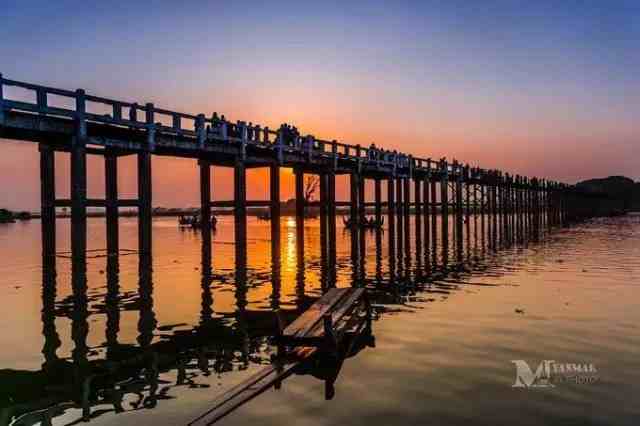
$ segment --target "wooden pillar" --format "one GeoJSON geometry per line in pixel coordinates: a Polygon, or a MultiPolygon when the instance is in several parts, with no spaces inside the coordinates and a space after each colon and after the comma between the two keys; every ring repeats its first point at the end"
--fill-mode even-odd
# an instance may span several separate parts
{"type": "Polygon", "coordinates": [[[138,214],[138,219],[139,253],[145,255],[151,255],[152,249],[152,180],[151,157],[151,153],[147,151],[138,154],[138,197],[139,201],[138,214]]]}
{"type": "Polygon", "coordinates": [[[455,233],[456,241],[455,243],[457,260],[460,264],[463,260],[463,207],[464,209],[463,200],[463,174],[462,169],[459,165],[455,170],[455,233]]]}
{"type": "Polygon", "coordinates": [[[358,177],[358,217],[359,223],[364,223],[366,216],[365,191],[366,178],[360,174],[358,177]]]}
{"type": "Polygon", "coordinates": [[[42,252],[44,263],[55,258],[56,250],[56,229],[55,192],[55,153],[52,148],[44,144],[39,144],[40,159],[41,197],[41,223],[42,245],[42,252]]]}
{"type": "Polygon", "coordinates": [[[281,211],[280,200],[280,171],[279,166],[276,162],[270,165],[270,205],[271,227],[271,237],[272,241],[277,241],[279,246],[280,232],[280,215],[281,211]]]}
{"type": "Polygon", "coordinates": [[[441,239],[442,248],[443,266],[446,270],[448,262],[449,238],[449,193],[448,189],[449,179],[448,166],[446,162],[442,162],[442,167],[441,167],[443,175],[440,183],[441,197],[441,226],[442,230],[441,233],[442,241],[441,239]]]}
{"type": "Polygon", "coordinates": [[[486,243],[486,228],[485,224],[486,220],[486,206],[487,204],[486,187],[484,183],[480,183],[479,188],[480,186],[480,202],[479,206],[480,212],[480,226],[481,230],[480,235],[482,249],[484,250],[486,243]]]}
{"type": "Polygon", "coordinates": [[[403,192],[403,182],[401,177],[396,177],[396,214],[397,226],[396,230],[397,234],[397,246],[398,256],[401,256],[403,253],[403,239],[404,235],[403,230],[404,213],[403,192]]]}
{"type": "Polygon", "coordinates": [[[71,146],[71,186],[71,238],[72,258],[83,262],[86,256],[87,232],[86,203],[87,197],[86,145],[87,133],[85,114],[85,94],[83,90],[78,90],[76,93],[76,124],[75,135],[72,139],[71,146]]]}
{"type": "MultiPolygon", "coordinates": [[[[416,245],[415,254],[416,252],[416,261],[417,265],[421,265],[423,256],[422,239],[423,235],[422,228],[422,211],[423,207],[422,202],[422,186],[421,188],[422,178],[414,177],[414,202],[415,224],[414,228],[416,245]]],[[[419,267],[417,272],[421,272],[419,267]]]]}
{"type": "MultiPolygon", "coordinates": [[[[464,186],[465,192],[464,196],[465,220],[465,235],[467,256],[469,257],[471,252],[471,194],[471,184],[468,178],[468,174],[469,173],[465,172],[465,179],[464,186]]],[[[467,172],[468,168],[465,169],[467,172]]]]}
{"type": "Polygon", "coordinates": [[[490,201],[491,203],[491,229],[491,244],[493,250],[497,250],[498,236],[498,186],[499,182],[497,173],[493,173],[492,182],[490,187],[491,195],[490,201]]]}
{"type": "Polygon", "coordinates": [[[329,280],[328,287],[335,287],[337,279],[336,265],[336,192],[335,173],[333,169],[330,169],[327,175],[328,205],[328,245],[329,249],[328,251],[330,264],[329,271],[329,280]]]}
{"type": "Polygon", "coordinates": [[[199,163],[200,171],[200,189],[201,211],[201,216],[202,232],[210,237],[211,229],[211,187],[210,183],[211,175],[211,167],[209,163],[201,160],[199,163]]]}
{"type": "Polygon", "coordinates": [[[107,153],[104,158],[105,160],[105,173],[106,217],[107,239],[107,253],[110,255],[117,255],[119,252],[119,221],[118,198],[118,181],[117,156],[111,153],[107,153]]]}
{"type": "Polygon", "coordinates": [[[438,205],[437,200],[437,184],[436,179],[431,179],[430,184],[430,191],[431,201],[430,205],[431,209],[431,251],[433,264],[436,264],[437,258],[437,243],[438,239],[437,230],[438,205]]]}
{"type": "Polygon", "coordinates": [[[394,178],[390,176],[387,181],[387,200],[388,234],[388,249],[389,251],[388,256],[390,264],[389,266],[391,275],[395,274],[395,257],[396,259],[395,246],[396,241],[395,234],[396,229],[395,216],[395,191],[394,178]]]}
{"type": "Polygon", "coordinates": [[[429,176],[427,176],[423,179],[422,188],[422,196],[423,228],[423,240],[424,248],[425,266],[430,264],[429,258],[430,236],[430,226],[431,228],[429,210],[430,210],[429,195],[429,176]]]}
{"type": "Polygon", "coordinates": [[[374,187],[375,193],[375,219],[378,224],[382,222],[382,201],[381,178],[376,177],[374,182],[375,188],[374,187]]]}
{"type": "Polygon", "coordinates": [[[473,208],[473,214],[474,232],[473,230],[474,236],[474,248],[477,252],[478,246],[478,217],[479,213],[478,196],[478,184],[474,183],[472,186],[472,192],[473,202],[472,200],[473,208]]]}
{"type": "Polygon", "coordinates": [[[322,171],[319,175],[320,185],[319,183],[320,195],[320,227],[321,249],[321,255],[322,263],[325,267],[322,270],[326,272],[328,266],[327,261],[329,253],[328,252],[328,183],[327,174],[322,171]]]}
{"type": "Polygon", "coordinates": [[[241,159],[237,159],[234,168],[234,209],[235,237],[237,250],[237,255],[240,255],[241,259],[244,259],[246,250],[237,247],[242,245],[246,246],[246,229],[247,225],[246,196],[246,165],[241,159]]]}
{"type": "Polygon", "coordinates": [[[296,214],[297,226],[303,226],[305,210],[304,185],[304,171],[300,168],[294,168],[295,180],[296,202],[296,214]]]}
{"type": "Polygon", "coordinates": [[[358,175],[356,171],[351,171],[350,176],[350,214],[351,220],[354,224],[358,223],[359,217],[358,200],[359,202],[358,190],[359,188],[358,175]]]}

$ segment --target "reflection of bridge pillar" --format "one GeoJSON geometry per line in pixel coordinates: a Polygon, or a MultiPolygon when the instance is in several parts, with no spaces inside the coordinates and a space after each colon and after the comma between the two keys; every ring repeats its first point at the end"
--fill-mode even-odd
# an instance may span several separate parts
{"type": "Polygon", "coordinates": [[[47,367],[52,366],[58,361],[57,350],[60,347],[61,343],[55,324],[55,303],[57,291],[56,286],[56,272],[55,257],[49,256],[43,256],[42,282],[42,309],[41,313],[42,325],[42,330],[44,338],[44,343],[42,351],[45,361],[42,368],[47,371],[47,367]]]}
{"type": "Polygon", "coordinates": [[[119,292],[119,260],[117,255],[107,256],[107,266],[106,270],[107,280],[107,290],[105,300],[106,322],[106,333],[105,335],[107,351],[107,359],[110,359],[111,352],[117,349],[118,341],[118,335],[120,327],[119,292]]]}
{"type": "Polygon", "coordinates": [[[72,350],[72,358],[76,366],[81,368],[87,364],[87,356],[89,349],[87,343],[87,338],[89,330],[88,319],[88,303],[86,269],[86,261],[82,261],[74,259],[72,263],[72,274],[71,278],[72,284],[72,298],[73,302],[72,321],[72,329],[71,336],[75,346],[72,350]]]}
{"type": "Polygon", "coordinates": [[[138,288],[139,306],[139,311],[138,330],[139,334],[137,341],[142,348],[146,348],[152,343],[153,337],[153,333],[156,327],[157,323],[154,310],[152,268],[152,260],[150,256],[142,254],[139,259],[139,284],[138,288]]]}
{"type": "Polygon", "coordinates": [[[55,186],[55,171],[54,150],[43,144],[39,144],[40,156],[41,195],[41,217],[42,249],[43,259],[55,256],[56,248],[55,186]]]}
{"type": "Polygon", "coordinates": [[[137,153],[138,167],[138,232],[139,240],[138,242],[140,254],[150,256],[152,249],[152,180],[151,157],[151,153],[147,151],[137,153]]]}
{"type": "Polygon", "coordinates": [[[118,203],[117,160],[117,156],[111,153],[106,153],[104,157],[105,161],[105,179],[106,217],[107,239],[107,251],[108,255],[116,255],[119,251],[119,244],[118,225],[119,221],[118,214],[118,203]]]}

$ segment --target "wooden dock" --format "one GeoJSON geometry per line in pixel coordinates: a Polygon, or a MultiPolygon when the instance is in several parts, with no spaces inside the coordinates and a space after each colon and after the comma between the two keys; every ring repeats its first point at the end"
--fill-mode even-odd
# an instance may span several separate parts
{"type": "Polygon", "coordinates": [[[244,404],[272,387],[278,389],[286,378],[295,373],[302,365],[313,357],[322,356],[332,357],[338,370],[325,379],[327,385],[326,396],[333,397],[333,384],[344,359],[350,354],[354,341],[353,337],[371,333],[371,309],[364,288],[332,288],[306,311],[290,324],[275,339],[279,346],[278,355],[271,365],[262,369],[247,379],[220,395],[212,401],[212,408],[191,422],[189,426],[201,426],[213,424],[244,404]],[[349,335],[353,339],[345,339],[349,335]]]}

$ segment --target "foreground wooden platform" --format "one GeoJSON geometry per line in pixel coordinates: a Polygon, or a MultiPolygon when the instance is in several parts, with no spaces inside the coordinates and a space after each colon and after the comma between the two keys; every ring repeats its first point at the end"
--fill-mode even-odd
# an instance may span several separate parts
{"type": "Polygon", "coordinates": [[[371,309],[364,288],[342,288],[330,290],[306,311],[284,329],[276,338],[279,354],[271,365],[262,369],[250,377],[219,396],[212,403],[212,408],[188,424],[192,426],[211,425],[244,404],[272,387],[279,388],[283,380],[298,371],[306,373],[306,369],[299,369],[306,361],[310,361],[315,356],[331,356],[335,361],[335,374],[329,376],[328,385],[331,389],[343,360],[351,354],[355,340],[345,338],[349,336],[358,336],[366,330],[370,334],[371,326],[371,309]]]}

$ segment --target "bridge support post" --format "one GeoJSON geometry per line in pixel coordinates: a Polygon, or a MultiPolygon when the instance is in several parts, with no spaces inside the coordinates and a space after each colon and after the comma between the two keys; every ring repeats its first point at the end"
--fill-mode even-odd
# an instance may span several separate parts
{"type": "Polygon", "coordinates": [[[106,209],[107,246],[107,255],[112,256],[119,254],[119,222],[118,199],[118,183],[117,178],[118,174],[117,161],[117,155],[107,152],[104,157],[105,165],[105,187],[106,209]]]}
{"type": "Polygon", "coordinates": [[[463,260],[463,187],[463,174],[462,167],[458,164],[457,164],[454,171],[455,175],[455,234],[456,240],[455,244],[456,250],[456,259],[459,264],[461,264],[463,260]]]}
{"type": "Polygon", "coordinates": [[[138,154],[138,199],[139,204],[138,211],[138,219],[139,251],[141,255],[150,256],[152,252],[152,177],[151,154],[148,150],[138,154]]]}
{"type": "Polygon", "coordinates": [[[404,251],[403,252],[404,243],[403,239],[404,235],[403,233],[404,219],[403,189],[402,181],[402,177],[396,177],[396,210],[397,230],[396,228],[397,236],[397,252],[399,257],[403,255],[404,251]]]}
{"type": "Polygon", "coordinates": [[[429,257],[430,237],[430,217],[429,212],[430,208],[429,199],[429,177],[427,176],[423,178],[422,187],[422,200],[423,228],[423,254],[425,261],[425,266],[429,267],[430,261],[429,257]]]}
{"type": "Polygon", "coordinates": [[[434,265],[437,263],[437,246],[438,238],[437,229],[438,229],[437,222],[438,214],[437,191],[437,183],[435,178],[430,179],[431,215],[431,247],[432,261],[434,265]]]}
{"type": "Polygon", "coordinates": [[[3,77],[1,72],[0,74],[0,126],[3,126],[5,121],[4,103],[3,88],[3,77]]]}
{"type": "MultiPolygon", "coordinates": [[[[352,171],[350,174],[350,217],[352,224],[356,224],[359,219],[359,212],[358,205],[359,197],[358,192],[359,188],[358,175],[356,171],[352,171]]],[[[353,226],[352,230],[356,228],[353,226]]]]}
{"type": "Polygon", "coordinates": [[[375,177],[374,189],[375,195],[374,193],[375,201],[375,219],[377,223],[381,223],[382,217],[382,200],[381,202],[382,194],[382,187],[380,178],[375,177]]]}
{"type": "Polygon", "coordinates": [[[416,250],[415,248],[417,270],[419,274],[423,274],[420,267],[422,263],[423,255],[422,239],[423,235],[422,230],[422,209],[423,207],[421,197],[422,199],[422,194],[421,179],[417,177],[414,177],[414,198],[415,224],[414,228],[415,232],[416,250]]]}
{"type": "Polygon", "coordinates": [[[52,148],[44,144],[39,144],[40,159],[41,197],[41,214],[42,252],[45,262],[55,258],[56,250],[56,223],[55,200],[55,153],[52,148]]]}
{"type": "Polygon", "coordinates": [[[209,163],[203,160],[199,160],[200,178],[200,190],[201,212],[201,221],[203,234],[210,235],[211,229],[211,183],[210,185],[211,177],[211,167],[209,163]]]}
{"type": "Polygon", "coordinates": [[[497,172],[493,172],[492,176],[490,189],[491,229],[491,246],[492,250],[496,251],[498,242],[498,188],[498,176],[497,172]]]}
{"type": "Polygon", "coordinates": [[[467,259],[470,257],[471,249],[471,188],[472,186],[469,179],[469,167],[465,165],[464,184],[465,193],[464,196],[465,222],[465,235],[467,259]]]}
{"type": "Polygon", "coordinates": [[[486,244],[486,228],[485,224],[486,220],[486,207],[487,203],[486,186],[482,181],[479,185],[480,195],[479,211],[480,217],[480,226],[481,230],[480,232],[480,236],[482,251],[484,251],[486,244]]]}
{"type": "Polygon", "coordinates": [[[241,257],[240,261],[246,257],[246,230],[247,226],[246,193],[246,165],[241,159],[237,159],[234,168],[234,222],[236,245],[236,255],[241,257]]]}
{"type": "Polygon", "coordinates": [[[332,167],[328,173],[327,177],[328,203],[328,233],[329,257],[331,264],[329,268],[329,286],[334,288],[337,279],[335,266],[336,250],[336,193],[335,189],[336,185],[335,178],[335,173],[332,167]]]}
{"type": "Polygon", "coordinates": [[[395,193],[394,178],[390,176],[387,180],[387,202],[388,242],[389,272],[392,277],[395,276],[395,261],[396,257],[395,248],[395,231],[396,227],[395,218],[395,193]]]}
{"type": "Polygon", "coordinates": [[[86,259],[86,254],[87,234],[86,229],[87,225],[86,212],[87,189],[86,148],[87,130],[85,116],[85,92],[82,90],[76,90],[76,131],[71,143],[71,186],[71,247],[73,263],[78,265],[86,259]]]}
{"type": "Polygon", "coordinates": [[[300,168],[294,168],[295,181],[296,209],[296,219],[300,221],[304,219],[305,206],[304,189],[304,171],[300,168]]]}
{"type": "Polygon", "coordinates": [[[403,221],[404,241],[404,246],[403,244],[404,251],[405,269],[407,277],[410,277],[411,267],[411,244],[410,231],[411,233],[410,218],[411,206],[410,177],[405,177],[403,180],[403,185],[404,217],[403,221]]]}
{"type": "MultiPolygon", "coordinates": [[[[366,217],[366,205],[365,190],[366,178],[361,175],[358,178],[358,217],[359,223],[363,224],[366,217]]],[[[364,233],[361,234],[364,236],[364,233]]]]}
{"type": "MultiPolygon", "coordinates": [[[[327,237],[328,229],[328,183],[327,174],[323,171],[319,173],[320,185],[320,230],[321,244],[322,264],[327,266],[328,252],[328,241],[327,237]]],[[[327,268],[323,268],[324,271],[327,268]]]]}
{"type": "Polygon", "coordinates": [[[446,269],[448,265],[449,243],[449,190],[448,192],[449,178],[448,165],[446,161],[442,161],[441,164],[442,176],[440,184],[441,194],[441,225],[442,249],[443,267],[446,269]]]}
{"type": "Polygon", "coordinates": [[[276,163],[271,164],[269,173],[270,177],[270,205],[271,227],[271,237],[272,241],[277,240],[279,244],[280,236],[280,216],[281,212],[280,199],[280,172],[279,165],[276,163]]]}

